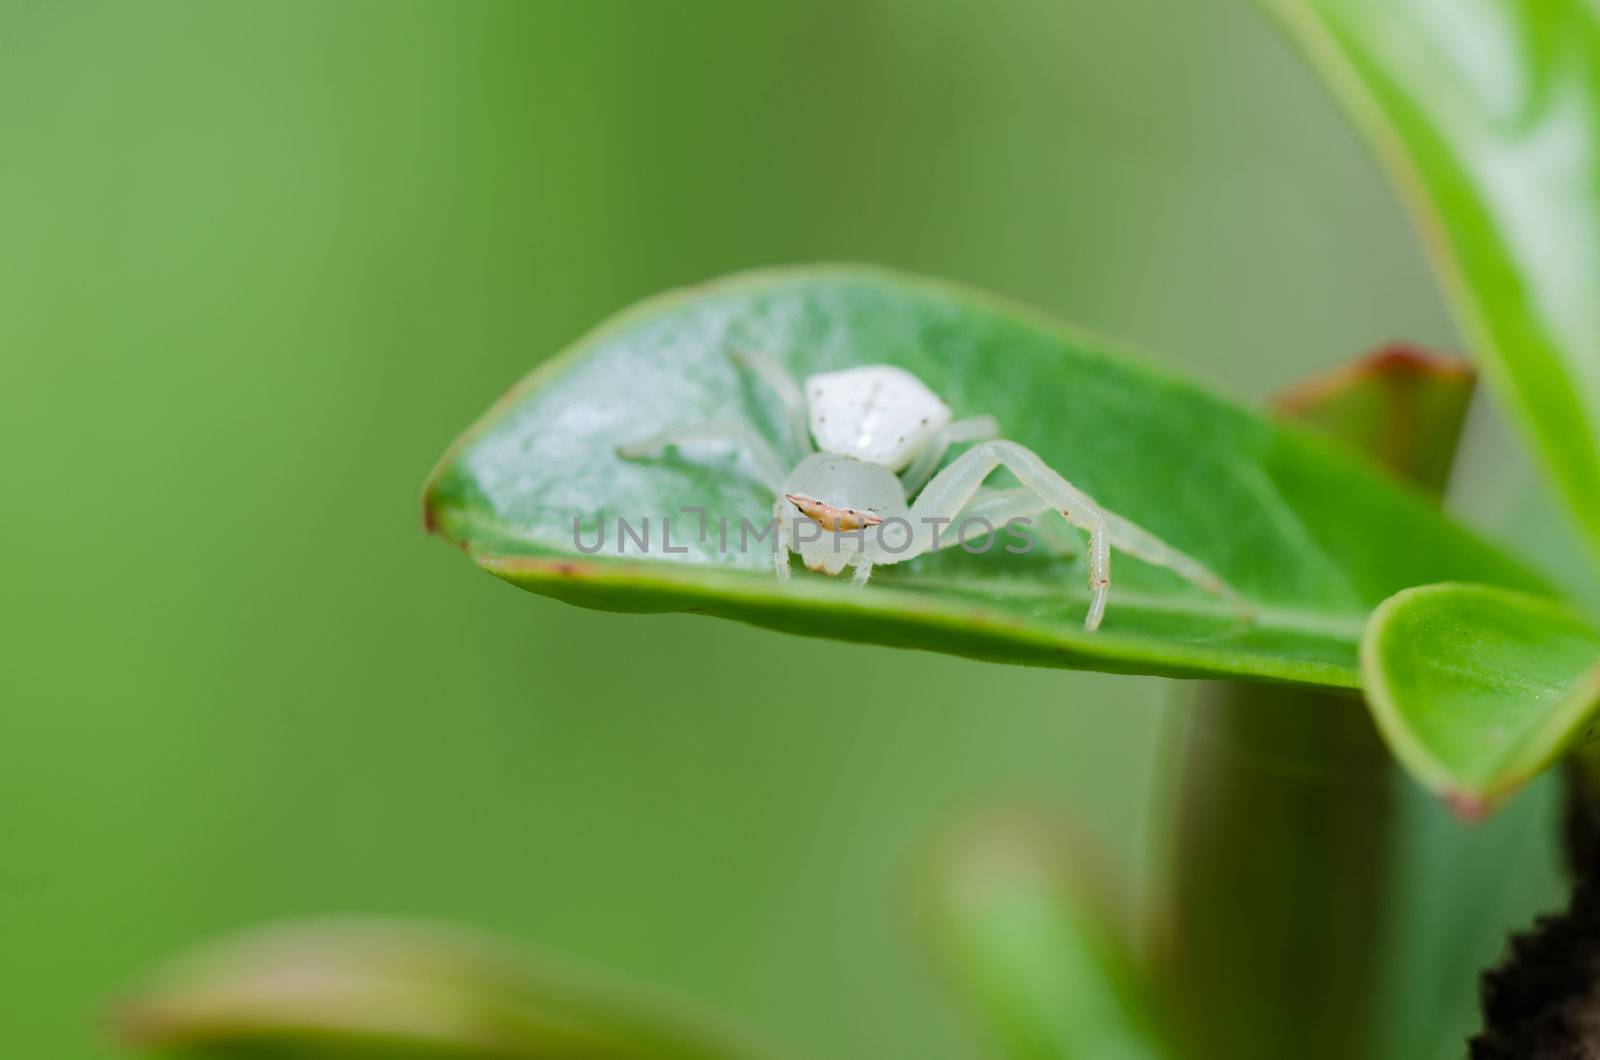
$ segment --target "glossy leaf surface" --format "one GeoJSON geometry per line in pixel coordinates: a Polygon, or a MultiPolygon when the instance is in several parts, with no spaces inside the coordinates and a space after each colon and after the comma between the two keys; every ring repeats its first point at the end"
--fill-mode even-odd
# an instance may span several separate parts
{"type": "Polygon", "coordinates": [[[1411,773],[1469,818],[1481,816],[1494,802],[1517,788],[1565,751],[1595,737],[1595,713],[1600,707],[1600,631],[1564,606],[1551,600],[1479,585],[1432,585],[1401,592],[1376,611],[1364,640],[1362,664],[1370,707],[1391,749],[1411,773]]]}
{"type": "Polygon", "coordinates": [[[1356,643],[1367,612],[1399,588],[1459,577],[1529,587],[1531,576],[1489,546],[1440,517],[1424,499],[1297,428],[1269,422],[1091,336],[1071,331],[1024,309],[959,288],[874,270],[826,267],[756,273],[657,298],[624,313],[517,386],[445,454],[425,489],[425,521],[492,572],[520,586],[585,606],[632,611],[691,610],[802,633],[1046,665],[1179,675],[1222,674],[1355,686],[1356,643]],[[1014,555],[999,543],[979,556],[952,549],[876,570],[865,590],[800,570],[789,587],[773,579],[769,547],[739,536],[741,521],[765,527],[773,496],[741,472],[733,453],[714,449],[647,462],[623,460],[615,447],[676,426],[711,420],[747,421],[773,439],[782,438],[782,416],[766,390],[733,362],[734,352],[763,350],[795,375],[881,361],[909,369],[942,396],[958,417],[992,414],[1005,435],[1029,447],[1100,502],[1216,570],[1245,597],[1250,612],[1124,555],[1114,557],[1110,610],[1099,633],[1082,630],[1087,602],[1081,556],[1063,554],[1073,540],[1052,523],[1036,523],[1031,553],[1014,555]],[[620,519],[637,531],[649,520],[649,550],[617,533],[620,519]],[[690,508],[705,508],[709,523],[703,537],[690,508]],[[663,518],[671,518],[671,554],[663,550],[663,518]]]}
{"type": "Polygon", "coordinates": [[[1600,550],[1600,9],[1589,0],[1268,0],[1370,136],[1420,219],[1465,329],[1490,378],[1505,394],[1593,544],[1600,550]]]}

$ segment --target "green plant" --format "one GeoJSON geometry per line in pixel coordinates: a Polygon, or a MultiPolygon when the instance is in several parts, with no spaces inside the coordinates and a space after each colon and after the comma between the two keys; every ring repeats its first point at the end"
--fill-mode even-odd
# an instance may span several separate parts
{"type": "MultiPolygon", "coordinates": [[[[1424,841],[1380,746],[1464,818],[1479,819],[1593,736],[1600,703],[1600,633],[1585,610],[1512,554],[1451,521],[1435,504],[1465,410],[1466,374],[1417,356],[1385,356],[1288,400],[1296,425],[1238,408],[1113,346],[982,295],[872,269],[822,267],[757,273],[656,299],[624,314],[530,376],[455,444],[428,479],[425,522],[498,578],[579,605],[629,611],[691,610],[790,631],[1025,663],[1210,680],[1196,704],[1176,815],[1172,857],[1145,960],[1136,960],[1081,867],[1088,855],[1035,827],[983,829],[934,873],[933,921],[955,968],[1016,1056],[1455,1056],[1463,1029],[1450,1003],[1395,1003],[1418,982],[1447,982],[1451,999],[1471,987],[1469,965],[1379,960],[1407,937],[1386,885],[1390,863],[1424,841]],[[770,499],[735,474],[686,463],[635,465],[616,459],[614,446],[682,419],[774,419],[727,356],[756,346],[801,372],[883,361],[913,370],[962,414],[987,413],[1101,500],[1217,570],[1249,603],[1250,618],[1164,572],[1120,558],[1105,627],[1085,633],[1079,560],[1048,549],[1028,554],[943,552],[883,571],[867,590],[805,578],[783,588],[761,571],[761,549],[726,548],[716,530],[663,540],[662,521],[692,511],[760,523],[770,499]],[[653,521],[649,555],[581,545],[616,520],[653,521]],[[1240,814],[1265,806],[1246,836],[1240,814]]],[[[1595,558],[1600,556],[1600,19],[1588,1],[1269,0],[1376,145],[1415,210],[1485,377],[1522,426],[1595,558]]],[[[218,1048],[327,1028],[264,1020],[256,951],[206,969],[203,983],[237,984],[235,1019],[198,1026],[191,982],[157,988],[134,1011],[165,1015],[133,1020],[151,1044],[218,1048]]],[[[548,1045],[529,1039],[430,1043],[450,1055],[551,1056],[548,1045]]],[[[456,990],[448,961],[414,973],[425,992],[456,990]]],[[[565,1024],[579,1018],[535,990],[517,998],[565,1024]]],[[[581,1055],[661,1055],[628,1038],[581,1055]]],[[[310,949],[317,975],[344,960],[338,947],[310,949]]],[[[795,674],[835,694],[797,646],[795,674]]],[[[1493,1027],[1479,1049],[1531,1049],[1493,1027]]],[[[1588,819],[1587,769],[1578,771],[1573,816],[1588,819]]],[[[379,1019],[365,1029],[392,1044],[407,1037],[379,1019]]],[[[1505,831],[1478,836],[1484,850],[1504,851],[1505,831]]],[[[1574,867],[1583,879],[1596,867],[1575,843],[1574,867]]],[[[600,1021],[626,1025],[626,1003],[600,1021]]]]}

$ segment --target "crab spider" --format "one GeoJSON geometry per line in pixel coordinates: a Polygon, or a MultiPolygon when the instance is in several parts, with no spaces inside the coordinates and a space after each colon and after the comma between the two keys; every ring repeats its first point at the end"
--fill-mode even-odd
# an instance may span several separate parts
{"type": "Polygon", "coordinates": [[[744,454],[757,478],[775,493],[775,573],[781,582],[790,580],[790,551],[798,551],[809,569],[835,575],[852,566],[854,585],[865,585],[874,566],[904,561],[961,540],[963,524],[980,519],[992,527],[1051,511],[1089,533],[1088,568],[1090,603],[1084,625],[1091,632],[1101,625],[1110,584],[1110,551],[1114,547],[1154,565],[1165,567],[1205,590],[1237,602],[1238,596],[1212,571],[1142,528],[1102,507],[1021,444],[1001,439],[993,416],[954,419],[951,409],[915,376],[894,366],[874,365],[812,375],[800,386],[771,356],[739,352],[733,357],[761,379],[784,406],[786,446],[800,457],[788,473],[776,447],[745,421],[717,421],[679,428],[617,448],[622,458],[657,458],[667,447],[706,442],[730,443],[744,454]],[[982,483],[1001,466],[1013,474],[1021,488],[983,491],[982,483]],[[950,446],[971,442],[971,447],[939,471],[950,446]]]}

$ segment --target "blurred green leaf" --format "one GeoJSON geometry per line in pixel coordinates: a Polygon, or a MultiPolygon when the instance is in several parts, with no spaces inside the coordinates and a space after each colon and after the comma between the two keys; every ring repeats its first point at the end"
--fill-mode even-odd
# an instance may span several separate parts
{"type": "Polygon", "coordinates": [[[1411,344],[1393,343],[1339,368],[1278,393],[1273,406],[1281,414],[1362,451],[1392,473],[1403,476],[1433,496],[1443,495],[1476,382],[1476,374],[1468,362],[1433,354],[1411,344]]]}
{"type": "Polygon", "coordinates": [[[1376,721],[1395,755],[1423,784],[1442,796],[1465,818],[1479,818],[1498,800],[1519,787],[1565,751],[1594,738],[1595,715],[1600,706],[1600,631],[1558,602],[1481,585],[1445,584],[1407,589],[1384,603],[1374,614],[1363,643],[1362,662],[1366,693],[1376,721]]]}
{"type": "Polygon", "coordinates": [[[1156,1060],[1170,1055],[1149,991],[1117,927],[1111,903],[1100,892],[1084,851],[1051,826],[1028,817],[995,817],[968,824],[948,840],[930,872],[936,935],[958,982],[975,1001],[1009,1057],[1019,1060],[1156,1060]]]}
{"type": "Polygon", "coordinates": [[[622,314],[517,386],[445,454],[425,489],[425,521],[496,575],[530,590],[593,608],[704,612],[795,632],[1046,665],[1174,675],[1222,674],[1355,686],[1357,639],[1368,610],[1401,587],[1462,577],[1533,588],[1530,575],[1484,543],[1444,520],[1423,500],[1296,428],[1276,425],[1136,360],[1102,340],[1065,329],[1027,310],[962,289],[869,269],[827,267],[761,272],[657,298],[622,314]],[[883,361],[915,372],[962,415],[994,414],[1004,434],[1030,447],[1097,499],[1218,571],[1248,599],[1252,617],[1164,572],[1119,555],[1105,627],[1093,635],[1081,629],[1086,601],[1080,561],[1043,546],[1022,557],[997,548],[979,556],[952,549],[881,569],[867,590],[801,572],[789,587],[774,581],[766,547],[736,548],[739,522],[766,523],[773,498],[726,464],[719,470],[675,459],[645,464],[618,459],[615,446],[676,426],[712,419],[744,419],[781,438],[773,404],[730,360],[738,349],[765,350],[796,374],[883,361]],[[650,556],[618,555],[617,519],[652,524],[650,556]],[[662,556],[661,523],[669,515],[680,555],[662,556]],[[601,553],[580,553],[575,535],[591,547],[602,527],[609,533],[601,553]],[[704,506],[712,522],[704,540],[689,506],[704,506]],[[729,547],[718,543],[717,518],[728,519],[729,547]]]}
{"type": "Polygon", "coordinates": [[[753,1060],[774,1056],[719,1029],[688,1021],[660,1002],[533,958],[481,937],[447,929],[378,921],[307,921],[265,928],[217,943],[172,965],[119,1006],[116,1024],[125,1043],[163,1056],[303,1060],[753,1060]]]}
{"type": "Polygon", "coordinates": [[[1484,359],[1490,379],[1506,394],[1592,543],[1600,550],[1600,11],[1591,0],[1268,0],[1369,135],[1417,214],[1475,351],[1484,359]]]}

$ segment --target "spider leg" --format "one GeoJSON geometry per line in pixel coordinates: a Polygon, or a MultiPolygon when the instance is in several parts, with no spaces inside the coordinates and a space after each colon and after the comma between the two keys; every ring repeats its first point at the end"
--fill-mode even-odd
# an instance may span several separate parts
{"type": "Polygon", "coordinates": [[[1252,614],[1240,595],[1214,572],[1193,558],[1169,545],[1148,531],[1117,514],[1108,511],[1104,513],[1112,546],[1152,565],[1167,568],[1199,588],[1223,598],[1238,607],[1243,617],[1248,618],[1252,614]]]}
{"type": "Polygon", "coordinates": [[[790,554],[792,546],[788,531],[788,516],[793,509],[786,497],[781,494],[774,501],[773,514],[775,539],[773,549],[773,557],[774,571],[778,581],[786,585],[791,579],[790,554]]]}
{"type": "Polygon", "coordinates": [[[791,374],[766,352],[738,350],[730,354],[735,363],[744,366],[756,375],[773,393],[783,405],[789,440],[795,452],[802,456],[813,451],[807,416],[807,406],[800,387],[791,374]]]}
{"type": "Polygon", "coordinates": [[[980,514],[1001,526],[1004,518],[1020,517],[1050,508],[1060,512],[1068,522],[1090,532],[1089,571],[1091,602],[1084,628],[1097,629],[1103,617],[1109,585],[1109,549],[1113,546],[1148,563],[1167,568],[1202,589],[1235,603],[1247,618],[1250,612],[1238,594],[1210,569],[1124,517],[1104,511],[1093,499],[1069,483],[1033,452],[1014,442],[995,440],[976,444],[928,483],[911,508],[917,553],[933,545],[928,521],[949,518],[958,524],[941,534],[938,544],[958,540],[960,521],[980,514]],[[979,496],[983,479],[1003,465],[1022,483],[1022,490],[1005,490],[979,496]],[[1023,492],[1034,495],[1031,506],[1023,492]]]}
{"type": "Polygon", "coordinates": [[[941,522],[955,519],[974,497],[984,480],[996,469],[1004,465],[1023,485],[1072,524],[1089,531],[1088,580],[1091,597],[1084,629],[1094,632],[1103,619],[1110,582],[1110,546],[1106,518],[1095,501],[1051,469],[1037,454],[1016,443],[999,439],[977,443],[937,474],[918,495],[910,510],[911,542],[904,559],[930,550],[937,543],[936,529],[941,522]]]}
{"type": "Polygon", "coordinates": [[[785,476],[782,463],[772,445],[748,424],[737,421],[712,421],[700,424],[676,428],[617,448],[617,455],[627,459],[657,459],[667,448],[699,443],[720,443],[734,448],[747,457],[759,482],[775,492],[780,492],[785,476]]]}
{"type": "Polygon", "coordinates": [[[997,439],[999,435],[998,423],[992,416],[984,415],[955,421],[949,424],[933,439],[900,475],[908,497],[915,495],[938,469],[951,445],[964,442],[997,439]]]}
{"type": "MultiPolygon", "coordinates": [[[[971,526],[974,521],[983,521],[996,530],[1002,529],[1013,520],[1027,520],[1034,515],[1053,510],[1038,494],[1026,487],[1010,489],[981,489],[940,534],[936,549],[946,549],[977,536],[977,529],[971,526]]],[[[1075,553],[1075,546],[1063,542],[1057,547],[1060,554],[1069,556],[1075,553]]],[[[1107,513],[1108,525],[1112,516],[1107,513]]],[[[990,532],[986,529],[982,531],[986,535],[990,532]]],[[[1117,543],[1113,534],[1113,546],[1117,543]]]]}
{"type": "MultiPolygon", "coordinates": [[[[1249,617],[1249,609],[1237,592],[1207,567],[1126,518],[1108,510],[1103,510],[1111,547],[1133,556],[1148,564],[1169,569],[1200,589],[1224,598],[1237,605],[1245,617],[1249,617]]],[[[980,528],[970,526],[971,521],[982,520],[996,529],[1002,528],[1011,520],[1028,518],[1051,509],[1041,497],[1027,487],[1002,490],[981,490],[940,535],[937,548],[944,549],[972,539],[980,528]]],[[[1064,547],[1063,552],[1070,555],[1073,550],[1064,547]]]]}

